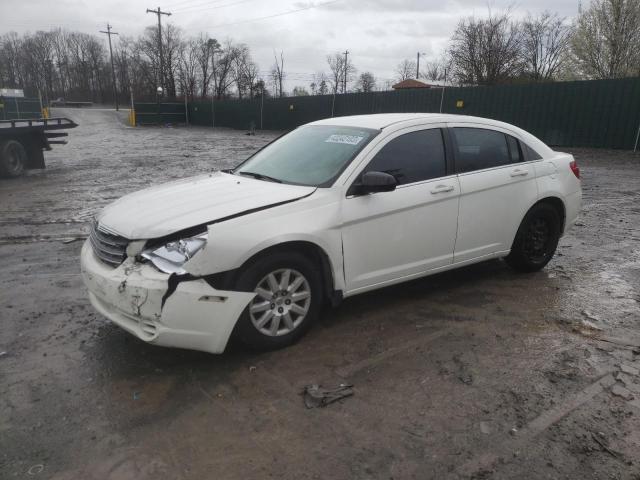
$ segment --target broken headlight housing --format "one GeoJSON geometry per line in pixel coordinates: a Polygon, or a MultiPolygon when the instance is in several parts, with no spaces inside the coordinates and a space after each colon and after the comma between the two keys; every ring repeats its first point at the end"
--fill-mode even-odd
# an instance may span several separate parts
{"type": "Polygon", "coordinates": [[[187,273],[182,267],[188,261],[199,251],[205,246],[208,237],[207,232],[193,237],[172,241],[160,247],[144,250],[141,254],[142,257],[150,261],[162,272],[169,273],[183,274],[187,273]]]}

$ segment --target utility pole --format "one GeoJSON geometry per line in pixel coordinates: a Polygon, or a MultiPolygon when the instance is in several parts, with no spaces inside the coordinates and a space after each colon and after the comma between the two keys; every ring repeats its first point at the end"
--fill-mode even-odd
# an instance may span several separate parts
{"type": "Polygon", "coordinates": [[[111,36],[119,34],[116,32],[111,32],[112,26],[107,23],[107,31],[100,31],[100,33],[107,34],[108,38],[111,66],[112,76],[112,80],[114,93],[115,107],[116,111],[119,111],[118,98],[117,93],[116,78],[113,59],[112,47],[111,36]]]}
{"type": "Polygon", "coordinates": [[[426,54],[422,52],[418,52],[417,55],[417,59],[416,66],[417,64],[416,71],[416,80],[419,80],[420,73],[420,58],[423,54],[424,55],[426,54]]]}
{"type": "Polygon", "coordinates": [[[159,81],[158,81],[160,88],[161,86],[164,92],[164,71],[163,58],[162,45],[161,22],[161,15],[165,15],[169,16],[172,14],[169,12],[165,12],[161,11],[160,7],[157,7],[157,10],[149,9],[146,10],[146,13],[153,13],[157,15],[158,19],[158,35],[159,57],[160,62],[159,81]]]}
{"type": "Polygon", "coordinates": [[[347,88],[347,84],[348,64],[348,56],[349,52],[347,49],[344,53],[345,58],[344,63],[344,67],[343,88],[343,93],[346,93],[347,88]]]}

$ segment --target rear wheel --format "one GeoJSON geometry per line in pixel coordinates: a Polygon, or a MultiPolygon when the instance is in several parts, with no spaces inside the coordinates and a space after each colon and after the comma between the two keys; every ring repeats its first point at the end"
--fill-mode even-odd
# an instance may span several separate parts
{"type": "Polygon", "coordinates": [[[540,203],[531,208],[523,220],[519,228],[510,253],[505,260],[513,269],[524,272],[531,272],[540,270],[550,261],[554,254],[561,234],[561,218],[554,206],[544,203],[540,203]]]}
{"type": "Polygon", "coordinates": [[[298,253],[277,253],[259,259],[240,273],[237,283],[238,290],[256,292],[256,296],[243,312],[236,326],[235,334],[244,345],[259,350],[269,350],[285,347],[295,342],[309,329],[319,313],[322,303],[322,284],[318,268],[306,257],[298,253]]]}
{"type": "Polygon", "coordinates": [[[19,141],[13,140],[8,140],[0,144],[0,176],[17,177],[23,173],[27,162],[27,153],[23,145],[19,141]]]}

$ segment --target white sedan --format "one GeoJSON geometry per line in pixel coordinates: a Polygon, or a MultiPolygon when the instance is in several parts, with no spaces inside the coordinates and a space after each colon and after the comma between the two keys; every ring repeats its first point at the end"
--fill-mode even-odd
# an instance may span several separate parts
{"type": "Polygon", "coordinates": [[[304,125],[277,139],[232,170],[203,175],[150,188],[125,196],[102,210],[81,253],[82,272],[92,305],[103,315],[140,339],[158,345],[193,349],[216,353],[223,352],[232,334],[250,348],[271,349],[290,345],[308,330],[326,302],[336,305],[342,298],[489,259],[502,258],[517,271],[532,272],[544,267],[554,254],[559,239],[576,218],[581,204],[580,172],[572,155],[555,151],[530,134],[514,126],[487,119],[464,116],[416,113],[356,116],[327,119],[304,125]]]}

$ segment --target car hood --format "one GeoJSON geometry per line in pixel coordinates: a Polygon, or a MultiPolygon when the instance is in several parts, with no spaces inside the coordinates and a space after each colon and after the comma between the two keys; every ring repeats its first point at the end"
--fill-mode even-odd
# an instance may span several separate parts
{"type": "Polygon", "coordinates": [[[107,206],[97,218],[100,226],[109,231],[131,240],[137,240],[159,238],[195,226],[214,222],[232,216],[237,216],[299,199],[313,193],[316,187],[297,186],[253,179],[219,172],[188,178],[145,189],[125,196],[107,206]]]}

